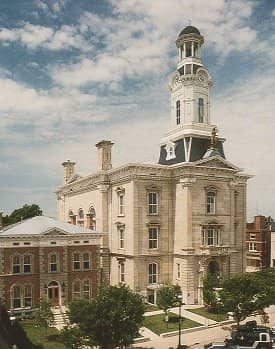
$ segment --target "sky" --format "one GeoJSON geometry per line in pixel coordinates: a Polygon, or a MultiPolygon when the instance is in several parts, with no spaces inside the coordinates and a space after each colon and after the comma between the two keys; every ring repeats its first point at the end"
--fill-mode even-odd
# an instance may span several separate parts
{"type": "Polygon", "coordinates": [[[249,220],[256,214],[275,216],[275,136],[275,79],[275,1],[271,0],[191,0],[12,0],[0,0],[0,210],[6,214],[25,204],[39,203],[45,215],[56,216],[55,188],[63,182],[62,162],[68,159],[76,162],[76,172],[83,176],[96,171],[97,161],[96,143],[104,138],[113,141],[113,167],[130,162],[158,162],[160,139],[168,129],[170,113],[170,97],[168,89],[168,77],[176,69],[177,59],[176,39],[180,31],[190,23],[199,29],[205,40],[202,50],[202,59],[212,76],[211,123],[218,125],[219,135],[227,138],[224,145],[226,158],[252,176],[248,184],[247,214],[249,220]]]}

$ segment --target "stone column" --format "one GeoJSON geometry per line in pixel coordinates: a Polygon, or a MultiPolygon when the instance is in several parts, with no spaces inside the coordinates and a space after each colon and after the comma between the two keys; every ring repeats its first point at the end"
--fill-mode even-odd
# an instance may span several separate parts
{"type": "Polygon", "coordinates": [[[187,57],[186,56],[186,43],[184,43],[183,46],[183,58],[187,57]]]}
{"type": "Polygon", "coordinates": [[[192,40],[191,49],[191,54],[193,58],[194,56],[194,43],[192,40]]]}
{"type": "Polygon", "coordinates": [[[233,181],[232,180],[229,184],[230,196],[230,235],[228,243],[230,245],[236,245],[236,240],[235,221],[236,214],[235,199],[235,191],[236,183],[233,181]]]}
{"type": "Polygon", "coordinates": [[[185,178],[181,179],[176,188],[176,196],[175,219],[175,230],[174,249],[175,253],[179,253],[185,248],[192,248],[192,186],[195,182],[195,178],[185,178]]]}

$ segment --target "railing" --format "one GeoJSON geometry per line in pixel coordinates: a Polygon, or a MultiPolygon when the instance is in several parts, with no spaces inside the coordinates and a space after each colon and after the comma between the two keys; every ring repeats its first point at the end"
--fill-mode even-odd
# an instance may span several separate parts
{"type": "Polygon", "coordinates": [[[228,246],[209,246],[205,245],[200,247],[201,254],[208,255],[228,255],[230,252],[230,247],[228,246]]]}

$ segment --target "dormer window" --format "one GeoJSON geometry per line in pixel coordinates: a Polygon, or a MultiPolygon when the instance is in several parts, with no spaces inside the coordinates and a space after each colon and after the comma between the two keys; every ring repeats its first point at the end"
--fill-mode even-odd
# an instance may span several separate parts
{"type": "Polygon", "coordinates": [[[172,142],[168,142],[168,143],[165,148],[166,150],[166,160],[174,159],[176,157],[175,152],[175,143],[172,142]]]}
{"type": "Polygon", "coordinates": [[[177,100],[176,103],[176,124],[179,125],[180,123],[180,100],[177,100]]]}

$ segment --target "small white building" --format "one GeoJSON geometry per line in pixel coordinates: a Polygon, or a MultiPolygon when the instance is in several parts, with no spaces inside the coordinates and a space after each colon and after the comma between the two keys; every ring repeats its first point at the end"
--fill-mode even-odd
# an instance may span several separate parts
{"type": "Polygon", "coordinates": [[[57,189],[58,217],[72,223],[94,228],[105,234],[103,263],[105,280],[112,284],[125,283],[133,289],[145,295],[150,302],[156,302],[156,292],[160,284],[169,283],[180,284],[185,304],[202,303],[202,293],[203,279],[207,272],[217,273],[222,276],[243,272],[245,268],[246,186],[249,177],[225,158],[223,147],[225,139],[217,135],[217,128],[210,121],[210,89],[213,83],[210,74],[202,62],[199,49],[205,40],[196,27],[188,26],[179,35],[176,41],[178,52],[178,62],[177,69],[169,79],[169,87],[171,95],[171,114],[169,118],[169,128],[160,143],[160,156],[158,164],[132,163],[113,169],[111,151],[113,143],[109,141],[102,141],[97,144],[98,152],[98,171],[86,177],[75,176],[75,163],[68,161],[64,162],[64,184],[57,189]]]}

